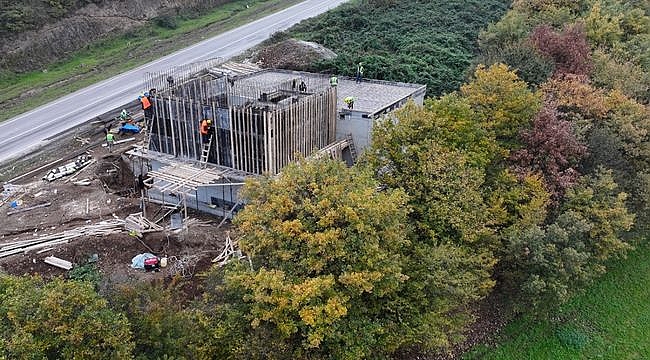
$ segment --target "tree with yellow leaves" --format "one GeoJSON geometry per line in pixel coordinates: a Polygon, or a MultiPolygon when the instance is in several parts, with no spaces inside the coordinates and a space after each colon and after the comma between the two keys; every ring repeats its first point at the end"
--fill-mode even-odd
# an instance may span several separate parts
{"type": "Polygon", "coordinates": [[[241,250],[251,259],[252,270],[247,262],[232,265],[223,277],[220,285],[231,302],[243,315],[241,319],[230,319],[235,323],[243,321],[249,325],[237,325],[246,338],[247,348],[236,347],[228,356],[251,358],[321,358],[354,359],[383,357],[405,341],[399,337],[401,330],[398,293],[409,278],[404,272],[403,265],[410,244],[407,238],[405,196],[402,190],[382,190],[369,172],[348,168],[342,163],[327,159],[302,160],[285,168],[276,178],[269,177],[247,183],[242,193],[249,203],[235,218],[241,250]],[[267,349],[282,349],[283,353],[268,352],[267,349]]]}

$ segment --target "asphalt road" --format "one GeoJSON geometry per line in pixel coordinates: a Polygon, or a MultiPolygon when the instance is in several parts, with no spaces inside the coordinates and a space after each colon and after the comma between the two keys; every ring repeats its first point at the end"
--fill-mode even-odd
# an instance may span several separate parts
{"type": "Polygon", "coordinates": [[[134,100],[138,93],[145,91],[144,80],[145,73],[165,70],[176,66],[218,57],[228,59],[263,41],[275,32],[286,29],[304,19],[318,15],[343,3],[348,0],[307,0],[299,4],[191,46],[132,70],[80,90],[28,112],[13,118],[0,124],[0,164],[19,157],[46,143],[48,138],[134,100]]]}

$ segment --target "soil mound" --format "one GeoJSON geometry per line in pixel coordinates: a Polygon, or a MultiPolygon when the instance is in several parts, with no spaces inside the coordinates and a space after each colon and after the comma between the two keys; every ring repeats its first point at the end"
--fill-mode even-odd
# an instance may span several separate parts
{"type": "Polygon", "coordinates": [[[307,70],[313,62],[320,60],[325,60],[335,58],[337,54],[321,45],[316,43],[292,39],[288,39],[281,42],[262,48],[253,59],[264,68],[279,68],[297,70],[307,70]]]}

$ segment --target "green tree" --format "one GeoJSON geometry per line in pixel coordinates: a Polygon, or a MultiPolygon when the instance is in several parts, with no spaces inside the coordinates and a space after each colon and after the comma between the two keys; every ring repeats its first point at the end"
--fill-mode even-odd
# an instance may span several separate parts
{"type": "Polygon", "coordinates": [[[396,112],[396,119],[386,119],[376,124],[373,133],[373,144],[366,151],[365,164],[376,170],[379,181],[390,189],[404,189],[409,196],[409,222],[414,230],[411,234],[413,248],[407,259],[406,272],[410,279],[401,295],[412,313],[422,316],[402,316],[410,331],[406,334],[412,341],[425,347],[448,346],[466,321],[466,314],[458,309],[470,301],[476,301],[489,292],[494,283],[490,278],[494,260],[490,250],[495,237],[488,225],[493,221],[481,193],[484,180],[483,167],[489,163],[492,155],[486,152],[497,145],[475,119],[474,113],[466,100],[455,94],[429,101],[424,109],[411,104],[396,112]]]}
{"type": "Polygon", "coordinates": [[[556,219],[547,226],[534,225],[523,229],[514,229],[506,234],[507,255],[502,260],[509,273],[520,287],[523,305],[529,303],[541,308],[547,305],[565,301],[573,294],[605,271],[605,261],[610,258],[622,255],[632,247],[624,240],[623,235],[631,228],[634,218],[627,210],[625,205],[626,193],[619,192],[610,171],[601,169],[592,176],[583,177],[580,183],[567,191],[566,202],[556,219]]]}
{"type": "Polygon", "coordinates": [[[128,319],[135,345],[134,352],[136,359],[162,359],[166,357],[176,359],[196,359],[196,347],[202,337],[197,325],[194,311],[185,308],[187,300],[182,299],[183,289],[174,281],[168,286],[158,282],[114,285],[108,292],[108,297],[112,308],[125,315],[128,319]]]}
{"type": "Polygon", "coordinates": [[[125,316],[110,309],[106,301],[97,294],[89,282],[66,281],[58,278],[48,281],[35,277],[17,277],[6,275],[0,275],[0,357],[24,359],[130,359],[133,348],[128,322],[125,316]]]}

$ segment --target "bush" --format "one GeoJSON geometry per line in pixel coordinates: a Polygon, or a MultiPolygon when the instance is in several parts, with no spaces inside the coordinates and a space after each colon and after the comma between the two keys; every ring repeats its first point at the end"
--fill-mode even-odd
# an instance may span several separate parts
{"type": "Polygon", "coordinates": [[[178,26],[178,21],[176,16],[168,15],[162,15],[153,19],[154,22],[157,26],[168,29],[176,29],[178,26]]]}
{"type": "Polygon", "coordinates": [[[130,359],[133,347],[128,322],[122,314],[115,312],[108,307],[107,302],[94,291],[91,284],[73,281],[66,281],[58,278],[48,282],[36,277],[19,277],[0,275],[0,358],[81,359],[130,359]]]}

